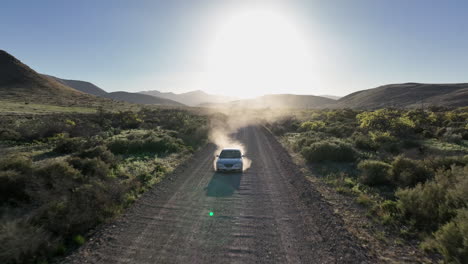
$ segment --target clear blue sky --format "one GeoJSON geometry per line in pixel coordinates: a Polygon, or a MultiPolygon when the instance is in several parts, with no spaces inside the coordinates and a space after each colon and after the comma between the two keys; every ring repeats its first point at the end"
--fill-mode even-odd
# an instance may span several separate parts
{"type": "Polygon", "coordinates": [[[225,17],[250,8],[274,10],[278,13],[285,12],[286,20],[290,19],[300,30],[301,35],[313,42],[309,49],[316,66],[309,74],[313,84],[302,87],[276,87],[269,90],[259,89],[258,93],[334,94],[340,95],[389,83],[404,82],[468,82],[468,1],[460,0],[395,0],[379,1],[375,0],[331,1],[230,1],[214,0],[158,1],[82,0],[78,1],[60,0],[25,1],[21,0],[3,0],[0,7],[0,47],[18,58],[39,72],[63,78],[91,81],[107,91],[125,90],[130,91],[155,90],[182,92],[194,89],[203,89],[209,92],[230,93],[221,87],[205,87],[194,79],[207,75],[204,59],[212,36],[225,17]]]}

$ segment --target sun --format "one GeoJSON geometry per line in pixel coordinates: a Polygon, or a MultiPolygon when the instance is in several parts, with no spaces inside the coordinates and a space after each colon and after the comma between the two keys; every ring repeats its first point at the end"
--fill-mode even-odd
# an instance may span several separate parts
{"type": "Polygon", "coordinates": [[[308,40],[298,26],[290,18],[278,11],[258,9],[239,12],[227,17],[219,25],[206,55],[210,86],[214,89],[241,97],[251,97],[269,93],[286,93],[293,87],[308,85],[310,77],[313,71],[313,59],[310,52],[311,48],[308,40]]]}

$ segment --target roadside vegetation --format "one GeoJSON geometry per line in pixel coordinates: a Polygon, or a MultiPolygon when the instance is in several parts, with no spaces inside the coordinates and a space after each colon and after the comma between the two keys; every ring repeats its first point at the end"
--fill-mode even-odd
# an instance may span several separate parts
{"type": "Polygon", "coordinates": [[[184,110],[176,109],[143,109],[138,111],[108,112],[99,110],[95,113],[69,113],[34,115],[0,115],[0,263],[46,263],[55,257],[63,255],[72,249],[85,243],[87,233],[98,225],[109,220],[135,201],[143,192],[158,182],[196,149],[207,142],[208,132],[208,117],[184,110]]]}
{"type": "Polygon", "coordinates": [[[428,109],[399,110],[395,109],[381,109],[373,111],[339,110],[316,110],[304,111],[267,123],[268,128],[294,151],[301,154],[313,171],[338,192],[353,197],[358,204],[368,209],[368,216],[387,226],[391,230],[397,231],[403,240],[419,240],[421,249],[441,253],[446,263],[468,263],[468,108],[450,109],[432,107],[428,109]]]}

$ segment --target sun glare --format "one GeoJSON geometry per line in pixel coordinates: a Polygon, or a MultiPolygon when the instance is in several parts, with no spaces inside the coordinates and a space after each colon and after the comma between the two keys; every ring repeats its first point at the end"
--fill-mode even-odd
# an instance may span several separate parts
{"type": "Polygon", "coordinates": [[[311,85],[310,78],[313,71],[313,59],[310,53],[311,48],[309,42],[299,28],[293,21],[283,14],[269,10],[251,10],[238,13],[224,19],[224,23],[220,23],[213,40],[208,49],[207,63],[209,75],[210,89],[229,93],[241,97],[252,97],[267,93],[287,93],[290,87],[296,88],[306,85],[311,85]]]}

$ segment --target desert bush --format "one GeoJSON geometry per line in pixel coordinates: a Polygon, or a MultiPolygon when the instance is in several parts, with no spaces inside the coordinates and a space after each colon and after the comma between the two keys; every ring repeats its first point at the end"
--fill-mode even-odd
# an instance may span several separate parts
{"type": "Polygon", "coordinates": [[[433,176],[433,172],[427,168],[425,166],[423,162],[409,159],[402,156],[397,156],[391,164],[391,182],[396,185],[400,187],[412,187],[421,182],[425,182],[425,181],[433,176]]]}
{"type": "Polygon", "coordinates": [[[73,158],[79,164],[83,174],[78,170],[74,168],[64,161],[47,164],[36,172],[37,184],[32,188],[31,192],[40,206],[36,211],[32,219],[34,224],[42,226],[49,231],[58,237],[64,238],[74,234],[81,234],[115,213],[115,208],[119,207],[123,202],[123,196],[126,191],[126,187],[122,185],[114,178],[103,176],[106,164],[98,159],[85,159],[73,158]]]}
{"type": "Polygon", "coordinates": [[[78,157],[83,158],[90,158],[90,159],[94,158],[98,158],[103,161],[112,166],[116,165],[117,161],[117,159],[112,152],[111,152],[104,146],[98,146],[85,150],[84,150],[77,154],[78,157]]]}
{"type": "Polygon", "coordinates": [[[123,154],[146,153],[157,153],[161,154],[172,153],[183,149],[183,143],[181,140],[173,138],[169,136],[163,136],[151,135],[143,139],[144,138],[140,138],[132,140],[122,139],[118,139],[111,141],[108,145],[109,150],[116,154],[123,154]]]}
{"type": "Polygon", "coordinates": [[[140,126],[144,121],[140,118],[139,114],[131,111],[122,111],[115,115],[115,117],[114,122],[115,120],[114,126],[117,126],[122,128],[123,129],[135,129],[140,127],[140,126]]]}
{"type": "Polygon", "coordinates": [[[424,162],[428,168],[430,168],[434,171],[441,170],[439,169],[446,170],[450,169],[452,165],[459,166],[463,166],[468,165],[468,155],[464,155],[466,156],[446,156],[432,157],[425,160],[424,162]]]}
{"type": "Polygon", "coordinates": [[[326,125],[326,123],[322,121],[306,121],[301,124],[299,128],[300,131],[319,131],[325,127],[326,125]]]}
{"type": "Polygon", "coordinates": [[[335,110],[325,111],[325,117],[327,121],[332,122],[339,122],[356,121],[356,116],[358,113],[357,111],[350,109],[339,109],[335,110]]]}
{"type": "Polygon", "coordinates": [[[346,138],[350,136],[354,133],[356,129],[356,125],[347,123],[333,123],[326,126],[323,130],[324,132],[335,137],[342,138],[346,138]]]}
{"type": "Polygon", "coordinates": [[[457,133],[451,128],[447,128],[447,129],[443,134],[441,137],[441,139],[447,142],[458,144],[459,144],[462,142],[463,138],[461,133],[457,133]]]}
{"type": "Polygon", "coordinates": [[[356,198],[356,202],[361,205],[365,207],[371,207],[374,203],[374,202],[370,196],[364,193],[360,193],[356,198]]]}
{"type": "Polygon", "coordinates": [[[356,132],[358,133],[354,133],[352,137],[354,142],[355,147],[359,149],[369,151],[376,150],[376,145],[369,136],[362,134],[364,133],[356,132]]]}
{"type": "Polygon", "coordinates": [[[373,131],[390,132],[396,135],[407,135],[414,131],[415,123],[411,119],[406,116],[402,115],[401,111],[397,110],[387,109],[381,109],[371,112],[365,112],[361,113],[356,116],[360,124],[360,127],[366,129],[373,131]]]}
{"type": "Polygon", "coordinates": [[[361,183],[371,186],[380,185],[385,184],[389,182],[389,178],[391,166],[385,162],[374,160],[365,160],[358,163],[358,168],[360,171],[360,175],[358,179],[361,183]]]}
{"type": "Polygon", "coordinates": [[[195,148],[202,145],[206,143],[208,138],[209,130],[208,126],[201,124],[199,125],[201,126],[192,127],[185,130],[181,133],[180,132],[178,136],[182,139],[185,144],[193,148],[195,148]]]}
{"type": "Polygon", "coordinates": [[[5,203],[15,203],[28,201],[29,197],[26,192],[26,187],[27,179],[25,175],[17,171],[13,170],[8,170],[6,171],[0,171],[0,204],[5,203]]]}
{"type": "Polygon", "coordinates": [[[287,116],[289,117],[284,117],[272,123],[270,126],[271,131],[276,135],[284,135],[285,133],[297,131],[300,126],[301,123],[296,118],[292,116],[287,116]]]}
{"type": "Polygon", "coordinates": [[[299,135],[296,139],[293,144],[293,149],[296,151],[300,151],[305,147],[309,146],[314,143],[321,141],[327,136],[321,133],[311,132],[305,132],[307,133],[297,134],[299,135]]]}
{"type": "Polygon", "coordinates": [[[444,256],[446,262],[460,264],[464,263],[468,263],[468,211],[466,208],[459,211],[454,219],[443,226],[434,234],[436,243],[436,247],[440,253],[444,256]]]}
{"type": "Polygon", "coordinates": [[[357,154],[355,150],[348,144],[341,141],[336,140],[332,141],[331,140],[327,141],[317,142],[303,148],[301,153],[306,160],[310,162],[321,162],[326,161],[345,162],[349,162],[353,161],[357,158],[357,154]]]}
{"type": "Polygon", "coordinates": [[[49,233],[42,228],[34,226],[23,220],[15,220],[1,219],[0,224],[0,263],[36,263],[38,255],[45,255],[50,249],[51,245],[53,242],[49,233]]]}
{"type": "Polygon", "coordinates": [[[85,147],[85,140],[81,138],[70,138],[66,137],[59,139],[59,140],[56,145],[56,147],[52,150],[55,152],[62,154],[69,154],[83,150],[85,147]]]}
{"type": "Polygon", "coordinates": [[[23,123],[17,128],[17,132],[21,135],[22,139],[26,141],[41,140],[61,133],[68,132],[68,128],[66,123],[60,120],[57,120],[51,117],[44,117],[40,119],[34,119],[23,123]]]}
{"type": "Polygon", "coordinates": [[[90,228],[95,226],[114,214],[112,208],[118,205],[120,199],[114,199],[114,197],[104,185],[97,182],[91,184],[84,184],[74,189],[73,193],[69,194],[66,199],[56,200],[45,205],[42,209],[37,220],[44,224],[51,232],[67,237],[68,235],[84,233],[90,228]]]}
{"type": "Polygon", "coordinates": [[[107,177],[110,171],[109,165],[98,158],[93,158],[91,159],[87,158],[83,158],[73,157],[68,160],[72,167],[80,171],[84,179],[90,180],[92,178],[96,177],[100,179],[103,179],[107,177]]]}
{"type": "Polygon", "coordinates": [[[17,171],[24,174],[28,174],[31,173],[32,169],[32,163],[31,159],[23,155],[11,155],[0,159],[0,170],[12,170],[17,171]]]}
{"type": "Polygon", "coordinates": [[[0,141],[16,141],[20,139],[21,139],[21,134],[16,131],[11,129],[5,128],[0,130],[0,141]]]}
{"type": "Polygon", "coordinates": [[[400,150],[400,146],[398,138],[397,138],[387,131],[384,132],[380,131],[370,131],[369,134],[370,138],[372,141],[376,149],[379,149],[387,151],[393,153],[397,152],[400,150]]]}
{"type": "Polygon", "coordinates": [[[412,224],[414,228],[421,230],[434,231],[441,225],[451,220],[456,215],[456,211],[462,207],[466,207],[468,203],[467,196],[462,193],[468,191],[468,180],[465,179],[468,174],[468,167],[461,168],[461,167],[452,166],[451,170],[443,171],[441,170],[436,173],[434,180],[428,181],[423,184],[418,184],[413,188],[401,189],[396,192],[396,196],[399,198],[398,205],[402,213],[404,218],[408,223],[412,224]]]}
{"type": "Polygon", "coordinates": [[[67,162],[61,161],[54,162],[49,162],[43,166],[37,169],[34,174],[34,185],[31,189],[31,195],[40,201],[47,202],[50,197],[54,193],[67,193],[73,190],[76,185],[76,181],[80,180],[82,176],[79,171],[70,166],[67,162]]]}

